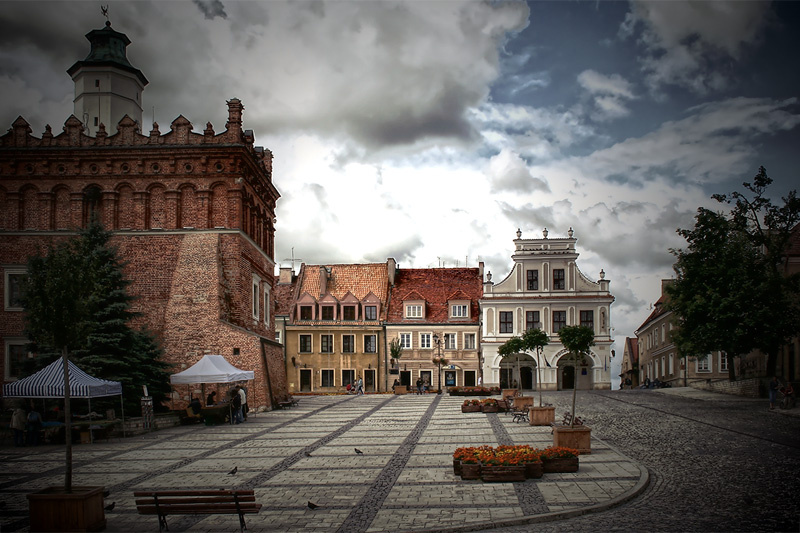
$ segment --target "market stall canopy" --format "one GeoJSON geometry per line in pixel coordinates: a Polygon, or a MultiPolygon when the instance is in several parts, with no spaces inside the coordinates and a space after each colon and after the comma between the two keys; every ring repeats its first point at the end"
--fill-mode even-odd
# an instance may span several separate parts
{"type": "Polygon", "coordinates": [[[239,369],[230,364],[222,355],[204,355],[203,358],[191,367],[170,377],[171,384],[219,383],[225,383],[252,380],[254,379],[254,372],[239,369]]]}
{"type": "MultiPolygon", "coordinates": [[[[3,397],[40,398],[64,398],[64,380],[62,359],[59,358],[43,369],[30,376],[3,386],[3,397]]],[[[122,386],[120,382],[104,380],[90,376],[70,361],[68,362],[70,395],[71,398],[89,398],[122,395],[122,386]]]]}

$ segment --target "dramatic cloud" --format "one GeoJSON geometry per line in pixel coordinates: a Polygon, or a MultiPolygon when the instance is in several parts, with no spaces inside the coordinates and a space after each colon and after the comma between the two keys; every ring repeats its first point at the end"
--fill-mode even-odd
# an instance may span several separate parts
{"type": "Polygon", "coordinates": [[[595,110],[592,117],[596,122],[621,118],[629,115],[630,111],[626,106],[626,101],[636,98],[630,83],[617,74],[607,76],[592,70],[587,70],[580,73],[577,79],[578,83],[585,89],[592,99],[595,110]]]}

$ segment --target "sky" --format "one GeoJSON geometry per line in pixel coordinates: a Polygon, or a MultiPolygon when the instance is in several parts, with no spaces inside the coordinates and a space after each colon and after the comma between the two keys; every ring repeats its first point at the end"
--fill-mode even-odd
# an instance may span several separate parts
{"type": "MultiPolygon", "coordinates": [[[[361,0],[309,1],[107,1],[113,28],[129,36],[128,58],[150,81],[143,94],[143,130],[148,133],[155,118],[162,131],[181,114],[200,132],[209,121],[221,132],[227,119],[226,100],[236,97],[244,103],[243,127],[254,130],[256,142],[274,153],[273,180],[281,195],[277,208],[276,257],[277,265],[339,263],[382,262],[393,256],[402,268],[475,266],[482,260],[496,283],[511,273],[514,233],[534,239],[547,227],[551,239],[575,229],[581,272],[595,281],[603,268],[615,299],[611,314],[617,355],[611,372],[616,375],[626,336],[633,336],[660,295],[660,280],[672,277],[673,249],[684,244],[675,229],[691,228],[698,206],[723,209],[710,195],[738,190],[764,166],[774,182],[768,193],[777,200],[800,183],[797,174],[800,143],[800,69],[795,55],[800,48],[800,1],[582,1],[518,2],[361,0]]],[[[73,110],[73,84],[65,70],[90,52],[85,33],[104,26],[99,2],[0,1],[0,121],[7,128],[21,114],[39,136],[48,123],[58,132],[73,110]]]]}

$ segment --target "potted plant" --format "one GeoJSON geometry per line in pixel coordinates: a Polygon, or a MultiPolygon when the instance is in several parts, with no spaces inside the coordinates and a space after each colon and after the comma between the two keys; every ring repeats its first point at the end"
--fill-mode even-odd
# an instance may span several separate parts
{"type": "Polygon", "coordinates": [[[463,413],[481,412],[482,408],[480,400],[476,399],[470,400],[465,400],[461,407],[462,414],[463,413]]]}
{"type": "Polygon", "coordinates": [[[486,398],[481,401],[482,406],[481,407],[482,412],[487,413],[496,413],[499,411],[499,407],[495,398],[486,398]]]}
{"type": "Polygon", "coordinates": [[[543,465],[543,473],[555,473],[576,472],[579,467],[579,457],[580,453],[578,450],[561,446],[553,446],[541,451],[540,455],[543,465]]]}
{"type": "Polygon", "coordinates": [[[575,410],[577,390],[577,361],[587,354],[595,343],[593,328],[579,325],[562,327],[558,333],[562,343],[572,356],[573,365],[575,370],[576,381],[574,385],[571,410],[560,425],[553,425],[554,446],[569,446],[577,449],[586,454],[591,453],[591,429],[583,424],[581,419],[575,417],[575,410]]]}
{"type": "Polygon", "coordinates": [[[526,471],[525,460],[527,456],[525,452],[518,446],[499,446],[498,448],[479,451],[477,455],[481,463],[481,480],[488,482],[507,482],[524,481],[526,478],[526,471]]]}
{"type": "Polygon", "coordinates": [[[47,346],[59,349],[63,366],[65,429],[65,470],[64,485],[48,487],[28,495],[31,531],[79,531],[102,530],[106,524],[103,501],[104,486],[72,486],[72,436],[69,367],[68,363],[71,347],[80,346],[90,331],[92,312],[91,304],[94,289],[91,264],[84,260],[88,254],[83,248],[82,240],[71,240],[49,250],[47,255],[32,257],[28,263],[24,300],[26,329],[30,338],[39,346],[47,346]]]}
{"type": "MultiPolygon", "coordinates": [[[[530,424],[539,426],[552,424],[555,420],[554,407],[544,404],[542,394],[542,380],[541,371],[543,362],[549,366],[543,354],[543,348],[548,345],[549,341],[548,335],[538,328],[528,329],[521,337],[513,337],[498,349],[499,355],[507,355],[532,352],[536,353],[537,387],[539,394],[539,407],[522,405],[529,408],[530,424]]],[[[514,407],[519,408],[525,401],[515,399],[514,407]]]]}
{"type": "Polygon", "coordinates": [[[469,480],[480,479],[481,464],[478,458],[478,450],[485,447],[478,448],[470,447],[457,449],[458,457],[454,454],[454,462],[457,458],[460,463],[460,476],[465,480],[469,480]]]}

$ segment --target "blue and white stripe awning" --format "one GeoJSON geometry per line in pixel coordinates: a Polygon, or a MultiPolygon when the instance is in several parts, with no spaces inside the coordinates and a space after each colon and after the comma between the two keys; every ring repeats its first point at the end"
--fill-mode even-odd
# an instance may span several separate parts
{"type": "MultiPolygon", "coordinates": [[[[3,397],[42,398],[64,398],[64,383],[62,359],[60,358],[31,376],[3,386],[3,397]]],[[[92,377],[76,366],[73,362],[68,361],[70,394],[70,398],[91,398],[118,395],[122,394],[122,386],[120,382],[110,381],[92,377]]]]}

